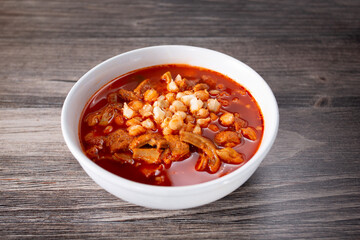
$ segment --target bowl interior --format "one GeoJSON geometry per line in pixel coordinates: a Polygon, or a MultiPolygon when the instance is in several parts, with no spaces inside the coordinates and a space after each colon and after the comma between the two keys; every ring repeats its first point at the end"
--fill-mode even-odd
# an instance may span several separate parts
{"type": "MultiPolygon", "coordinates": [[[[98,65],[85,74],[74,86],[69,93],[64,104],[62,114],[62,129],[65,140],[69,148],[75,157],[83,164],[92,164],[92,167],[96,168],[93,162],[85,156],[81,149],[78,133],[79,120],[84,107],[88,100],[94,93],[111,80],[119,76],[134,70],[151,66],[165,64],[186,64],[210,69],[221,73],[236,81],[243,86],[251,93],[258,103],[263,115],[264,121],[264,132],[261,144],[257,152],[245,165],[231,173],[221,178],[225,180],[231,175],[241,171],[245,171],[247,165],[252,164],[256,161],[261,161],[269,150],[276,136],[278,125],[278,110],[275,98],[272,92],[266,83],[256,72],[246,65],[239,61],[227,55],[214,51],[197,47],[183,46],[157,46],[132,51],[113,57],[98,65]]],[[[190,187],[195,185],[185,186],[190,187]]]]}

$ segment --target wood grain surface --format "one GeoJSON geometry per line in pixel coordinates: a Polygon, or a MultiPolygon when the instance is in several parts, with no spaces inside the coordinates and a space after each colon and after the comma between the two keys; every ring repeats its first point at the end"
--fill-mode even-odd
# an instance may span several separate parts
{"type": "Polygon", "coordinates": [[[1,0],[0,5],[0,239],[65,239],[318,239],[360,239],[360,16],[360,1],[214,1],[210,0],[196,1],[119,1],[1,0]],[[127,203],[111,195],[94,183],[81,168],[64,143],[60,127],[61,108],[67,93],[78,79],[88,70],[105,59],[132,49],[161,44],[181,44],[205,47],[228,54],[248,64],[261,74],[273,90],[280,108],[280,129],[274,147],[254,175],[241,187],[226,197],[208,205],[188,210],[172,211],[152,210],[127,203]]]}

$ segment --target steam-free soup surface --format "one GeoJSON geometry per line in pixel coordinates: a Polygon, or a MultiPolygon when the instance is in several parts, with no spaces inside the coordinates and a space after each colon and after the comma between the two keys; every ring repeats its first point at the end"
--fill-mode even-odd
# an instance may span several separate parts
{"type": "Polygon", "coordinates": [[[259,108],[256,102],[249,92],[236,82],[221,74],[207,69],[185,65],[161,65],[137,70],[116,78],[93,95],[84,109],[80,123],[80,131],[79,135],[84,152],[98,165],[111,172],[127,179],[146,184],[166,186],[181,186],[202,183],[221,177],[237,169],[247,162],[256,152],[260,144],[263,133],[263,119],[259,108]]]}

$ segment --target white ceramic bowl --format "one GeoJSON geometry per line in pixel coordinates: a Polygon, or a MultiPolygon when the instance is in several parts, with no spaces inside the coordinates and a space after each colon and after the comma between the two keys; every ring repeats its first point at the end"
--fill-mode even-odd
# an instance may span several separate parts
{"type": "Polygon", "coordinates": [[[144,48],[120,54],[101,63],[92,69],[79,79],[68,94],[63,106],[61,120],[62,132],[67,146],[83,168],[94,181],[109,192],[122,199],[135,204],[151,208],[164,209],[184,209],[203,205],[222,198],[239,187],[252,175],[269,151],[277,135],[279,118],[278,108],[274,95],[269,87],[259,74],[243,63],[227,55],[211,50],[197,47],[173,45],[164,45],[144,48]],[[121,75],[134,70],[160,64],[185,64],[202,67],[216,71],[228,76],[242,85],[253,95],[261,108],[264,120],[264,132],[261,144],[255,155],[243,166],[231,173],[215,180],[195,185],[176,187],[165,187],[142,184],[125,179],[111,173],[102,168],[89,159],[82,151],[78,134],[79,120],[85,104],[96,91],[113,79],[121,75]]]}

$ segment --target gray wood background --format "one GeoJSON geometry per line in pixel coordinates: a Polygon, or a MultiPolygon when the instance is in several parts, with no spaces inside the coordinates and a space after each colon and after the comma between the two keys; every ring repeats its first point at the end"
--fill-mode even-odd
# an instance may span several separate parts
{"type": "Polygon", "coordinates": [[[36,238],[127,239],[301,239],[360,239],[360,43],[360,1],[214,1],[210,0],[196,1],[127,1],[21,0],[0,0],[0,235],[2,239],[36,238]],[[230,55],[248,64],[261,74],[274,91],[280,108],[280,127],[278,137],[271,152],[248,182],[225,198],[208,205],[189,210],[173,211],[152,210],[130,204],[114,197],[95,184],[85,173],[66,147],[60,129],[60,111],[66,95],[74,84],[86,71],[107,58],[134,49],[159,44],[185,44],[213,49],[230,55]]]}

